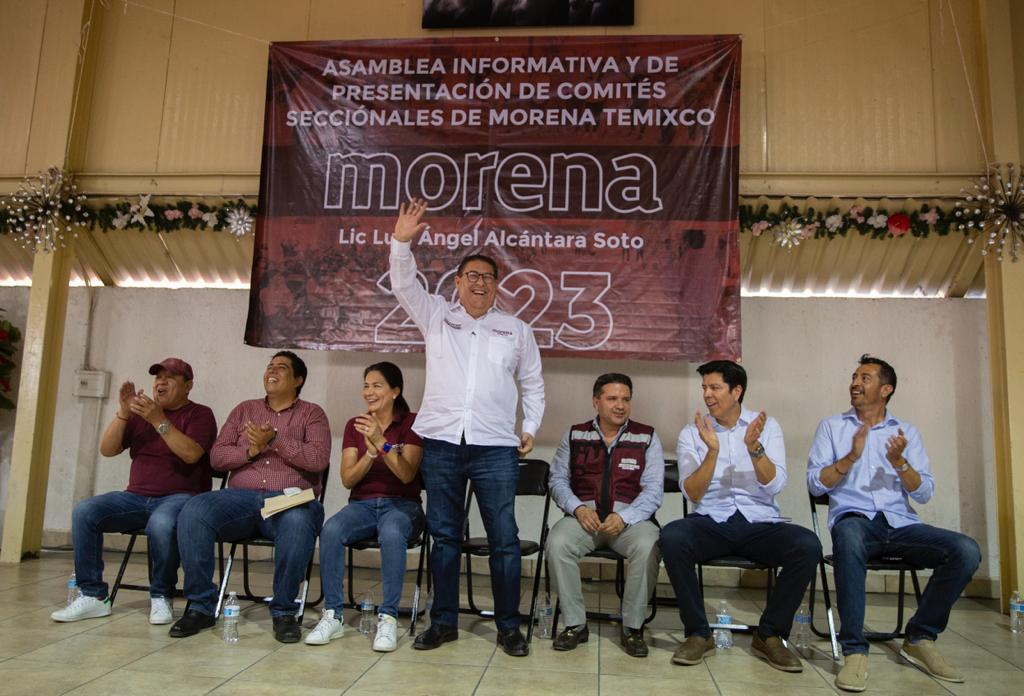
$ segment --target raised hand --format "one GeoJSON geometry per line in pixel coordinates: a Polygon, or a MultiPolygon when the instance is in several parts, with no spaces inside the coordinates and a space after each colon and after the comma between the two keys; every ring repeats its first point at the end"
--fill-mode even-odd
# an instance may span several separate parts
{"type": "Polygon", "coordinates": [[[856,462],[862,456],[870,426],[866,423],[863,423],[854,434],[851,449],[847,456],[852,462],[856,462]]]}
{"type": "Polygon", "coordinates": [[[719,451],[719,443],[717,435],[714,430],[713,422],[710,416],[703,416],[697,411],[694,421],[695,426],[701,439],[710,450],[719,451]]]}
{"type": "Polygon", "coordinates": [[[395,224],[393,238],[401,242],[408,242],[418,236],[428,225],[420,221],[427,209],[427,202],[422,199],[413,199],[407,203],[401,203],[399,216],[395,224]]]}
{"type": "Polygon", "coordinates": [[[904,451],[907,445],[907,440],[903,431],[900,428],[897,435],[889,437],[886,443],[886,457],[892,466],[896,467],[900,466],[900,462],[904,451]]]}
{"type": "Polygon", "coordinates": [[[137,393],[134,383],[131,381],[125,381],[121,386],[119,390],[119,402],[118,415],[123,419],[128,419],[132,412],[131,405],[137,393]]]}
{"type": "Polygon", "coordinates": [[[767,420],[767,414],[762,410],[758,415],[748,426],[744,436],[744,442],[748,451],[755,448],[760,438],[767,420]]]}

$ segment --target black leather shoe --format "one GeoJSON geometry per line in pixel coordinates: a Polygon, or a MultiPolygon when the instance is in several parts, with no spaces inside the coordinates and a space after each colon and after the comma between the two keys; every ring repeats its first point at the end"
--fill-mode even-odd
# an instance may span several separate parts
{"type": "Polygon", "coordinates": [[[178,638],[185,637],[194,635],[203,629],[211,627],[215,625],[215,618],[211,615],[204,614],[194,610],[189,610],[169,629],[169,636],[178,638]]]}
{"type": "Polygon", "coordinates": [[[529,651],[529,646],[523,634],[518,628],[514,628],[507,631],[498,631],[497,643],[509,656],[518,657],[524,657],[528,655],[529,651]]]}
{"type": "Polygon", "coordinates": [[[455,627],[444,626],[439,624],[431,624],[430,627],[418,635],[415,640],[413,647],[418,650],[431,650],[439,647],[444,643],[454,641],[458,639],[458,629],[455,627]]]}
{"type": "Polygon", "coordinates": [[[276,640],[282,643],[295,643],[299,641],[301,637],[301,629],[294,615],[290,614],[272,617],[274,636],[276,640]]]}
{"type": "Polygon", "coordinates": [[[589,638],[589,627],[585,624],[580,626],[568,626],[557,636],[553,642],[553,649],[559,651],[569,651],[575,649],[579,644],[588,642],[589,638]]]}
{"type": "Polygon", "coordinates": [[[633,657],[648,657],[648,647],[645,642],[643,636],[643,629],[634,629],[623,627],[620,637],[622,646],[627,654],[633,657]]]}

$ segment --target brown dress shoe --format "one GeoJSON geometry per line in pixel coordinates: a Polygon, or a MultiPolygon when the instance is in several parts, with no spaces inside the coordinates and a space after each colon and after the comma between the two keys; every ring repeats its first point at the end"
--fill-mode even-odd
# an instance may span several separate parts
{"type": "Polygon", "coordinates": [[[648,647],[645,642],[643,636],[643,629],[634,629],[623,627],[621,632],[620,639],[622,645],[626,653],[633,657],[648,657],[648,647]]]}
{"type": "Polygon", "coordinates": [[[797,673],[803,671],[802,664],[799,658],[784,645],[782,639],[776,636],[762,638],[759,632],[755,631],[751,648],[754,655],[767,661],[769,665],[781,671],[797,673]]]}
{"type": "Polygon", "coordinates": [[[706,655],[713,655],[715,652],[715,644],[714,640],[711,636],[706,637],[694,634],[688,637],[675,650],[671,660],[674,664],[683,665],[695,665],[700,664],[706,655]]]}

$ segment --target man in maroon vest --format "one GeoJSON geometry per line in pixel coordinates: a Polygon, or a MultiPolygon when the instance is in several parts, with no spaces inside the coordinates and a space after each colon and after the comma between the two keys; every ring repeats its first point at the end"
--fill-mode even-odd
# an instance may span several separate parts
{"type": "Polygon", "coordinates": [[[662,503],[664,466],[663,447],[653,427],[629,420],[633,385],[628,375],[609,372],[596,379],[593,390],[593,405],[597,414],[592,420],[572,426],[563,436],[551,466],[549,483],[552,497],[567,515],[551,528],[547,546],[549,568],[555,580],[566,627],[554,640],[554,650],[571,650],[589,638],[579,567],[580,560],[594,549],[609,548],[627,558],[628,567],[622,604],[622,625],[621,642],[628,655],[645,658],[649,652],[642,633],[646,608],[656,583],[660,559],[658,544],[659,530],[651,518],[662,503]]]}

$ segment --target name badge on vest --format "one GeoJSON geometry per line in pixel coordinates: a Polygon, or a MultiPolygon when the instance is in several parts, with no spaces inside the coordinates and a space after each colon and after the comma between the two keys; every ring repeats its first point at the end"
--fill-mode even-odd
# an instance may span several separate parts
{"type": "Polygon", "coordinates": [[[639,470],[640,466],[636,459],[630,458],[624,458],[620,460],[618,465],[620,469],[631,471],[639,470]]]}

